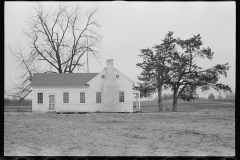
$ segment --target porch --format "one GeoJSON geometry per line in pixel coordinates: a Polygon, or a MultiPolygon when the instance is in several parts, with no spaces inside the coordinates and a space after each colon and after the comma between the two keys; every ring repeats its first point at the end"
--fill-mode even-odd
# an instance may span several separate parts
{"type": "Polygon", "coordinates": [[[133,112],[141,112],[140,101],[140,91],[138,90],[134,90],[133,88],[132,93],[133,94],[135,94],[134,99],[135,97],[135,108],[133,104],[133,112]]]}

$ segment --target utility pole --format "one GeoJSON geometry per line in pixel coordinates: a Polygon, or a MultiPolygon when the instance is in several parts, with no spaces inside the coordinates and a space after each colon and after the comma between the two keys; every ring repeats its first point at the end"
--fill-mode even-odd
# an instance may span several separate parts
{"type": "Polygon", "coordinates": [[[88,38],[87,40],[87,73],[89,73],[89,69],[88,58],[88,38]]]}

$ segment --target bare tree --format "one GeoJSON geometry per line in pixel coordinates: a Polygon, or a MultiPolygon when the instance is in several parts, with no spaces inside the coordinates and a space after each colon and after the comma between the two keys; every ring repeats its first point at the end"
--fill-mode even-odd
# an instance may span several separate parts
{"type": "Polygon", "coordinates": [[[41,72],[71,73],[81,70],[85,64],[84,57],[88,50],[98,62],[99,56],[98,50],[101,37],[97,32],[100,26],[95,19],[97,9],[90,9],[83,14],[80,13],[81,9],[77,4],[73,7],[60,4],[56,10],[49,9],[39,4],[37,8],[35,8],[36,14],[29,16],[27,23],[28,28],[23,31],[29,41],[30,52],[23,52],[23,51],[20,45],[12,50],[11,46],[10,49],[14,56],[17,57],[19,64],[24,71],[22,78],[22,83],[15,88],[15,95],[21,99],[31,92],[30,84],[33,72],[38,72],[35,64],[39,64],[40,68],[47,64],[48,67],[41,72]],[[55,71],[50,70],[52,67],[55,71]],[[42,60],[41,64],[38,60],[42,60]]]}
{"type": "Polygon", "coordinates": [[[34,61],[35,57],[31,56],[24,56],[26,52],[21,46],[19,43],[18,46],[15,46],[13,51],[11,47],[10,48],[11,52],[17,59],[17,63],[20,68],[22,71],[22,72],[18,78],[20,81],[16,83],[17,82],[12,82],[13,86],[14,87],[9,90],[6,90],[6,94],[9,96],[16,98],[18,98],[21,100],[25,98],[31,91],[31,86],[30,86],[33,72],[40,72],[39,67],[37,62],[34,63],[34,61]]]}

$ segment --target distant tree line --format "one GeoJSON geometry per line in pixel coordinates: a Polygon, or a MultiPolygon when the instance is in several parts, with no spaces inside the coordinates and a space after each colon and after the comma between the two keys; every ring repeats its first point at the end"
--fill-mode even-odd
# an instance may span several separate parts
{"type": "Polygon", "coordinates": [[[225,100],[226,99],[235,99],[235,94],[233,93],[230,93],[226,94],[225,100]]]}
{"type": "Polygon", "coordinates": [[[31,105],[32,104],[32,100],[26,99],[21,100],[6,98],[4,98],[4,105],[9,106],[18,106],[27,105],[31,105]]]}
{"type": "MultiPolygon", "coordinates": [[[[225,97],[225,98],[220,94],[217,96],[217,98],[213,95],[215,94],[210,93],[207,99],[230,99],[235,99],[235,94],[233,93],[227,93],[225,97]]],[[[165,100],[169,99],[173,99],[173,94],[169,93],[165,94],[163,94],[162,99],[165,100]]],[[[196,94],[194,99],[206,99],[205,97],[200,97],[197,95],[196,94]]],[[[158,97],[154,98],[157,99],[158,99],[158,97]]]]}
{"type": "Polygon", "coordinates": [[[225,97],[226,98],[223,98],[221,94],[218,95],[217,98],[211,93],[210,93],[208,97],[208,99],[230,99],[235,99],[235,94],[233,93],[227,93],[225,97]]]}
{"type": "MultiPolygon", "coordinates": [[[[173,99],[173,94],[169,93],[165,93],[167,94],[163,94],[162,97],[163,100],[172,99],[173,99]]],[[[198,95],[195,95],[194,99],[200,99],[198,95]]],[[[154,98],[157,99],[158,99],[158,97],[154,98]]]]}
{"type": "Polygon", "coordinates": [[[173,94],[163,94],[162,100],[163,99],[164,100],[169,99],[173,99],[173,94]]]}
{"type": "MultiPolygon", "coordinates": [[[[207,99],[231,99],[235,99],[235,94],[233,93],[227,93],[225,97],[225,98],[220,94],[217,96],[217,98],[213,95],[215,94],[210,93],[207,99]]],[[[173,94],[169,93],[165,93],[167,94],[163,94],[162,97],[163,100],[167,100],[171,99],[172,101],[173,97],[173,94]]],[[[205,97],[199,97],[197,94],[194,99],[206,99],[205,97]]],[[[157,101],[158,97],[157,95],[155,99],[156,99],[157,101]]]]}

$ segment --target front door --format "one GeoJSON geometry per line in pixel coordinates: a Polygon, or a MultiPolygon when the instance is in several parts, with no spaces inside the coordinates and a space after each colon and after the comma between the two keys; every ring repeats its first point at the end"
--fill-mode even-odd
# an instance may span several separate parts
{"type": "Polygon", "coordinates": [[[50,111],[55,110],[55,95],[49,95],[49,109],[50,111]]]}

